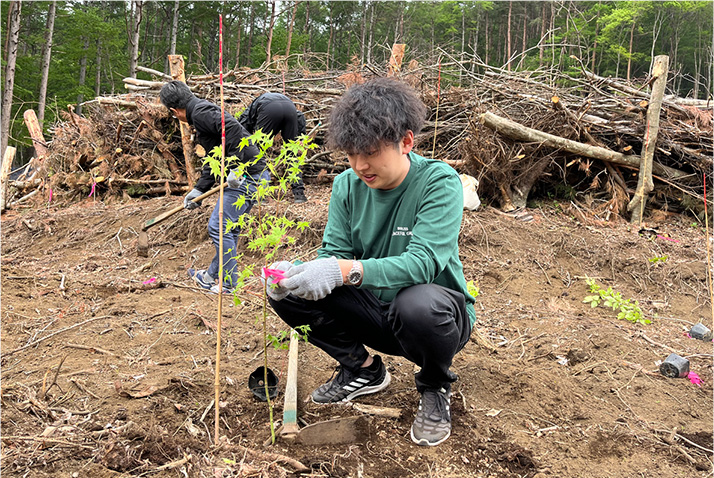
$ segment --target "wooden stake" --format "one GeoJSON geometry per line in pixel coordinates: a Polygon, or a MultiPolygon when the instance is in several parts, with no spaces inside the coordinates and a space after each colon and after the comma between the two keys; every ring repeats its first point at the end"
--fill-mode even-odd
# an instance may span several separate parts
{"type": "MultiPolygon", "coordinates": [[[[193,185],[197,181],[194,148],[188,123],[179,122],[182,140],[183,150],[185,161],[186,173],[189,184],[193,185]]],[[[168,55],[171,75],[174,79],[185,82],[184,61],[182,55],[168,55]]]]}
{"type": "Polygon", "coordinates": [[[222,315],[222,305],[224,278],[223,229],[224,194],[225,168],[225,112],[223,82],[223,39],[222,34],[223,30],[222,15],[219,15],[219,73],[220,95],[221,117],[221,153],[220,176],[219,211],[218,215],[219,229],[219,253],[218,302],[216,335],[217,335],[215,368],[214,387],[215,412],[214,439],[215,444],[219,444],[220,392],[220,371],[222,315]]]}
{"type": "Polygon", "coordinates": [[[648,194],[655,188],[652,177],[653,160],[659,128],[660,113],[667,80],[669,57],[665,55],[655,56],[652,73],[654,79],[650,101],[647,111],[646,131],[642,149],[638,185],[635,193],[627,207],[628,211],[632,213],[630,222],[642,224],[644,208],[646,203],[648,194]]]}
{"type": "Polygon", "coordinates": [[[712,280],[712,267],[711,254],[710,250],[711,244],[710,245],[711,240],[709,232],[708,221],[707,199],[706,188],[706,175],[707,174],[703,173],[704,200],[705,218],[706,243],[707,261],[707,275],[710,297],[710,302],[712,310],[712,318],[714,318],[714,294],[712,280]]]}
{"type": "Polygon", "coordinates": [[[16,152],[16,147],[8,146],[5,151],[2,163],[0,167],[0,211],[4,211],[6,207],[7,196],[8,178],[16,152]]]}
{"type": "Polygon", "coordinates": [[[35,150],[36,156],[40,162],[43,160],[47,152],[47,146],[35,112],[30,109],[25,111],[23,115],[25,123],[31,137],[35,150]]]}

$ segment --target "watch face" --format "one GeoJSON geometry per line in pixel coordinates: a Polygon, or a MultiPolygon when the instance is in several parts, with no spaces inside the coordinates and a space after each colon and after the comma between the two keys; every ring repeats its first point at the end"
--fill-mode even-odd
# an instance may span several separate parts
{"type": "Polygon", "coordinates": [[[354,270],[356,271],[351,271],[348,275],[348,280],[351,285],[355,285],[359,283],[361,279],[361,274],[359,270],[354,270]]]}

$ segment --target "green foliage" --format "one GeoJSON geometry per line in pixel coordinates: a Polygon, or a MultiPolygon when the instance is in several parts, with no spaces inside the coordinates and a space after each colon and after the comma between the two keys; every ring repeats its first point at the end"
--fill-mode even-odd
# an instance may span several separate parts
{"type": "Polygon", "coordinates": [[[592,279],[587,279],[586,282],[589,287],[591,293],[595,294],[584,297],[583,303],[589,303],[593,309],[602,303],[606,307],[611,307],[613,311],[619,311],[617,318],[627,320],[634,323],[639,323],[648,324],[652,322],[644,317],[637,301],[633,302],[629,299],[623,299],[620,292],[614,292],[612,288],[603,289],[592,279]]]}
{"type": "Polygon", "coordinates": [[[652,258],[649,258],[649,262],[653,264],[654,265],[662,264],[666,262],[669,256],[665,255],[663,256],[656,256],[652,258]]]}
{"type": "MultiPolygon", "coordinates": [[[[237,228],[247,242],[247,249],[253,252],[259,252],[263,259],[263,266],[266,267],[274,261],[279,252],[283,252],[296,242],[293,233],[305,230],[309,226],[308,222],[289,219],[285,215],[285,195],[290,185],[298,180],[301,167],[305,162],[308,151],[317,147],[306,134],[293,141],[285,141],[277,157],[270,157],[267,153],[273,145],[273,138],[259,130],[248,138],[244,138],[240,145],[241,150],[252,141],[260,150],[253,162],[245,163],[238,162],[235,156],[225,158],[224,171],[233,170],[238,177],[247,174],[247,169],[262,158],[266,160],[266,166],[270,172],[272,181],[263,180],[258,186],[254,199],[256,202],[251,214],[243,214],[236,223],[227,219],[226,234],[237,228]],[[275,213],[271,213],[264,205],[269,200],[273,200],[276,205],[275,213]]],[[[262,314],[256,318],[256,322],[262,323],[264,339],[264,365],[267,375],[268,363],[268,346],[283,348],[288,333],[284,331],[274,335],[269,333],[267,325],[268,310],[267,293],[268,281],[262,281],[262,314]]],[[[233,300],[236,305],[241,303],[240,296],[246,292],[246,283],[250,278],[261,279],[261,271],[256,269],[255,264],[247,264],[240,270],[235,284],[230,284],[233,289],[233,300]]],[[[208,163],[213,174],[220,177],[222,148],[218,146],[212,150],[203,163],[208,163]]],[[[266,395],[269,409],[271,438],[275,442],[275,432],[273,416],[273,405],[269,396],[266,376],[266,395]]],[[[296,333],[306,341],[309,330],[309,326],[296,328],[296,333]]],[[[234,205],[240,207],[245,203],[246,197],[239,197],[234,205]]],[[[233,250],[236,262],[240,263],[243,255],[233,250]]]]}
{"type": "MultiPolygon", "coordinates": [[[[442,70],[442,88],[461,83],[463,77],[451,61],[464,54],[501,68],[506,60],[507,17],[511,8],[511,53],[515,55],[512,69],[554,68],[571,76],[580,76],[580,62],[600,76],[624,76],[629,59],[634,79],[647,76],[653,55],[669,54],[673,79],[668,86],[682,97],[693,92],[695,84],[700,99],[712,93],[710,48],[713,29],[711,1],[650,1],[498,2],[444,1],[440,2],[364,1],[298,2],[292,29],[290,68],[326,69],[328,44],[330,69],[337,70],[368,59],[364,47],[371,41],[370,63],[383,66],[390,57],[390,45],[396,40],[407,45],[404,65],[414,58],[422,65],[435,65],[439,58],[453,66],[442,70]]],[[[68,2],[58,2],[47,96],[45,130],[61,119],[60,114],[81,95],[89,101],[97,90],[101,96],[125,92],[122,79],[128,75],[129,55],[128,23],[131,19],[131,2],[68,2]],[[87,65],[85,85],[80,85],[78,66],[84,58],[87,65]]],[[[218,71],[218,14],[223,14],[224,67],[259,67],[265,61],[270,2],[180,1],[176,52],[184,56],[187,76],[218,71]]],[[[23,110],[36,107],[39,90],[42,50],[50,1],[22,2],[20,45],[15,74],[11,141],[31,146],[22,118],[23,110]]],[[[144,2],[144,13],[140,28],[140,65],[166,71],[173,11],[173,2],[144,2]]],[[[272,41],[272,54],[284,55],[291,18],[293,2],[279,2],[272,41]]],[[[153,79],[146,73],[138,72],[140,79],[153,79]]],[[[464,65],[478,75],[481,68],[464,65]]],[[[3,0],[2,5],[7,13],[10,2],[3,0]]]]}
{"type": "Polygon", "coordinates": [[[467,290],[469,294],[475,298],[477,298],[480,294],[480,286],[479,286],[477,281],[468,281],[467,284],[467,290]]]}

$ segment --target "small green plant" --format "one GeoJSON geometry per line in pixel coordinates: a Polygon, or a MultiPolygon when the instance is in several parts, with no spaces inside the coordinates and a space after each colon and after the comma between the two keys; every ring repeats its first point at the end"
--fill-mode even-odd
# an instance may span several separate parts
{"type": "MultiPolygon", "coordinates": [[[[240,228],[240,236],[245,238],[247,242],[246,248],[250,251],[260,253],[265,268],[275,261],[279,252],[289,247],[295,243],[294,233],[304,231],[310,224],[306,221],[296,221],[286,217],[287,203],[283,200],[290,185],[298,180],[301,166],[305,163],[308,151],[316,147],[307,135],[303,135],[295,141],[284,141],[280,153],[274,158],[266,157],[266,152],[273,146],[273,138],[258,131],[248,138],[244,138],[240,145],[241,149],[247,146],[250,139],[258,148],[259,152],[253,163],[238,163],[235,157],[226,158],[226,169],[231,168],[238,177],[245,175],[250,166],[264,157],[271,176],[271,181],[263,180],[258,186],[254,197],[255,203],[250,214],[243,214],[236,223],[227,219],[225,235],[235,228],[240,228]],[[272,211],[265,205],[272,200],[275,207],[272,211]]],[[[256,323],[262,323],[263,335],[265,379],[266,394],[269,412],[271,437],[272,443],[276,440],[273,413],[273,405],[269,396],[267,375],[268,365],[268,345],[278,349],[286,348],[287,331],[282,331],[276,335],[269,334],[267,323],[269,307],[267,299],[267,290],[270,281],[264,280],[262,290],[262,311],[256,318],[256,323]]],[[[261,278],[261,268],[253,264],[246,264],[237,274],[236,283],[229,284],[233,291],[233,302],[237,305],[242,302],[241,295],[250,293],[248,286],[249,278],[261,278]]],[[[218,146],[207,160],[214,174],[219,175],[221,150],[218,146]]],[[[295,333],[304,340],[308,340],[309,326],[295,327],[295,333]]],[[[234,205],[240,207],[245,203],[246,197],[238,197],[234,205]]],[[[237,264],[243,256],[236,251],[232,251],[237,264]]],[[[224,272],[225,283],[229,283],[230,275],[224,272]]]]}
{"type": "Polygon", "coordinates": [[[636,323],[648,324],[652,322],[644,317],[637,301],[632,302],[630,299],[623,299],[620,292],[614,292],[612,288],[603,289],[592,279],[587,279],[586,282],[589,287],[591,293],[596,294],[587,296],[583,300],[584,303],[589,303],[593,309],[602,303],[605,307],[610,307],[615,311],[619,311],[617,318],[627,320],[636,323]]]}
{"type": "Polygon", "coordinates": [[[477,298],[480,294],[480,288],[477,281],[468,281],[467,284],[467,290],[469,294],[475,298],[477,298]]]}
{"type": "Polygon", "coordinates": [[[665,255],[663,256],[656,256],[647,260],[654,265],[662,264],[666,262],[669,256],[665,255]]]}

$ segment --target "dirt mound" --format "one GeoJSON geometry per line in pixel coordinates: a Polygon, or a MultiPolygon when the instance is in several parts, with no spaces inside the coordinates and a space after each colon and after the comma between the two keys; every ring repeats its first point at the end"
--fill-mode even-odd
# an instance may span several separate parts
{"type": "MultiPolygon", "coordinates": [[[[150,231],[149,259],[136,256],[136,237],[143,221],[178,204],[179,197],[111,203],[88,201],[63,209],[12,210],[2,217],[2,476],[100,477],[141,475],[175,477],[296,476],[302,465],[312,477],[560,477],[711,476],[712,445],[712,345],[686,336],[691,325],[700,321],[712,329],[710,296],[706,284],[706,240],[703,228],[680,216],[669,215],[641,230],[630,225],[596,222],[574,207],[552,202],[528,211],[532,217],[505,214],[490,208],[465,213],[460,249],[467,279],[478,281],[477,322],[471,341],[455,360],[453,369],[459,376],[452,399],[453,436],[438,448],[414,446],[408,435],[418,400],[413,381],[414,366],[400,357],[384,357],[394,381],[386,391],[359,399],[359,403],[401,409],[398,419],[368,414],[369,436],[363,443],[317,447],[280,442],[269,447],[268,406],[256,400],[246,385],[250,372],[263,363],[259,284],[250,281],[240,304],[223,303],[220,428],[229,441],[214,447],[213,379],[216,339],[216,298],[193,288],[184,269],[208,263],[214,251],[204,232],[209,207],[183,213],[150,231]],[[637,300],[648,325],[619,320],[611,309],[582,303],[590,293],[587,277],[627,299],[637,300]],[[691,368],[703,381],[700,387],[686,379],[668,379],[658,373],[658,363],[674,351],[689,358],[691,368]]],[[[302,426],[337,417],[361,415],[357,408],[319,405],[303,400],[315,387],[329,379],[335,364],[315,347],[300,344],[298,414],[302,426]]],[[[300,258],[310,258],[318,246],[327,215],[328,187],[308,187],[309,203],[289,206],[288,214],[312,221],[312,227],[298,238],[300,258]]],[[[274,416],[280,419],[288,351],[270,349],[269,362],[280,378],[274,416]]],[[[286,327],[275,317],[268,319],[273,336],[286,327]]],[[[249,253],[242,260],[260,262],[249,253]]]]}

